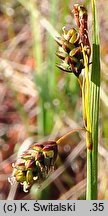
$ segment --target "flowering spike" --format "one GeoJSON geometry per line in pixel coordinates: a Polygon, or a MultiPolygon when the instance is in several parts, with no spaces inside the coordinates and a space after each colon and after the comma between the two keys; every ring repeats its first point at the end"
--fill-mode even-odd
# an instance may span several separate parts
{"type": "Polygon", "coordinates": [[[40,182],[47,178],[49,173],[53,170],[55,162],[57,158],[58,151],[56,142],[54,141],[47,141],[39,143],[34,143],[29,149],[25,151],[14,165],[13,170],[14,168],[12,177],[9,178],[9,182],[12,184],[15,181],[19,182],[22,186],[23,184],[23,190],[26,192],[28,192],[28,188],[32,185],[34,181],[38,181],[40,182]]]}
{"type": "Polygon", "coordinates": [[[62,70],[70,73],[74,73],[77,77],[79,76],[81,72],[84,67],[84,63],[82,49],[81,44],[82,42],[89,61],[90,53],[91,51],[88,37],[87,26],[87,11],[85,7],[83,6],[79,6],[79,4],[75,4],[74,7],[73,11],[76,22],[78,29],[79,30],[73,29],[75,28],[66,29],[66,27],[63,27],[62,30],[63,32],[62,37],[59,38],[59,51],[57,52],[57,56],[62,60],[60,64],[57,64],[57,67],[62,70]]]}
{"type": "Polygon", "coordinates": [[[76,4],[75,6],[74,4],[74,8],[73,11],[77,26],[78,26],[79,34],[81,42],[82,42],[86,52],[87,52],[88,57],[90,57],[91,52],[90,41],[89,43],[88,32],[87,21],[88,17],[87,10],[84,6],[76,4]]]}

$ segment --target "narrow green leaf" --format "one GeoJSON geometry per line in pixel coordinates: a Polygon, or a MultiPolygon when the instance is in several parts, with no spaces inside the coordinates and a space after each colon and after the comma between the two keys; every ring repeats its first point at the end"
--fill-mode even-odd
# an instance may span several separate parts
{"type": "Polygon", "coordinates": [[[91,109],[91,115],[92,133],[92,140],[93,144],[92,157],[92,199],[97,199],[97,187],[98,169],[98,128],[99,110],[99,106],[100,88],[100,55],[99,36],[99,30],[97,16],[96,5],[96,1],[94,0],[92,0],[92,7],[93,25],[93,37],[92,35],[93,45],[92,63],[91,82],[91,101],[90,99],[91,105],[90,103],[91,109]]]}

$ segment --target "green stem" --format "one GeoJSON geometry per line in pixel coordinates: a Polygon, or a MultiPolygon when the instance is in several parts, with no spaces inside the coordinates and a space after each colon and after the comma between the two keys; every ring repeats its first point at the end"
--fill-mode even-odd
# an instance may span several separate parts
{"type": "Polygon", "coordinates": [[[99,33],[97,21],[96,9],[95,0],[91,0],[92,5],[93,23],[93,43],[92,66],[91,79],[90,81],[89,74],[89,69],[88,60],[86,55],[82,43],[82,49],[85,67],[85,86],[82,87],[84,92],[85,89],[84,96],[85,96],[84,101],[84,105],[86,117],[87,124],[86,127],[87,132],[86,133],[87,156],[87,188],[86,199],[90,200],[97,199],[97,186],[98,166],[98,128],[99,108],[99,102],[100,82],[100,61],[99,40],[99,33]]]}
{"type": "Polygon", "coordinates": [[[91,126],[90,109],[90,86],[89,73],[89,69],[88,58],[84,50],[83,43],[82,45],[82,49],[84,61],[85,67],[85,75],[83,83],[84,83],[82,87],[84,94],[82,94],[83,100],[83,109],[86,111],[82,113],[86,114],[83,116],[84,120],[84,121],[86,124],[86,138],[87,154],[87,183],[86,198],[87,200],[91,200],[92,198],[92,191],[93,193],[92,188],[92,142],[91,135],[92,137],[91,132],[91,126]]]}
{"type": "Polygon", "coordinates": [[[86,200],[91,200],[92,198],[92,151],[87,148],[87,181],[86,196],[86,200]]]}

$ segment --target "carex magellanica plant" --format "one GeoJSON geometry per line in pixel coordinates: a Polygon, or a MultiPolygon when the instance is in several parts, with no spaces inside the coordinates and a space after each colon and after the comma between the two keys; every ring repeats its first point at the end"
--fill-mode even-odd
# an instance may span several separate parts
{"type": "MultiPolygon", "coordinates": [[[[16,181],[23,185],[25,193],[29,187],[36,181],[40,183],[48,177],[50,173],[54,171],[54,166],[57,158],[58,152],[58,145],[62,143],[61,141],[67,136],[71,133],[71,134],[81,130],[85,130],[86,134],[87,159],[87,185],[86,198],[89,199],[97,198],[97,152],[97,147],[95,147],[95,140],[94,138],[95,136],[98,142],[97,136],[93,135],[98,132],[97,120],[96,123],[95,133],[93,130],[95,122],[94,119],[95,115],[91,113],[95,103],[95,107],[98,109],[99,100],[93,104],[94,99],[93,96],[97,90],[96,86],[92,86],[91,83],[91,79],[92,81],[96,80],[96,76],[92,75],[95,73],[94,66],[92,66],[92,72],[90,77],[90,72],[89,68],[90,62],[91,48],[88,35],[88,29],[87,25],[88,19],[88,14],[87,10],[84,5],[75,4],[72,11],[74,15],[74,17],[76,24],[76,29],[72,27],[73,28],[62,27],[62,36],[55,39],[58,44],[58,50],[56,54],[59,57],[61,61],[57,66],[60,69],[65,72],[74,74],[78,80],[82,93],[83,118],[84,124],[82,128],[76,129],[66,134],[57,141],[48,141],[37,143],[33,143],[30,148],[23,153],[17,160],[13,167],[13,174],[11,178],[10,177],[10,182],[16,181]],[[91,126],[93,122],[93,127],[91,126]],[[92,87],[92,92],[91,89],[91,85],[92,87]],[[81,72],[84,71],[84,73],[81,72]]],[[[95,1],[92,1],[93,15],[94,21],[94,25],[97,25],[96,20],[95,1]]],[[[98,52],[95,52],[95,49],[93,49],[93,56],[97,54],[97,59],[99,60],[98,52]]],[[[95,65],[94,62],[95,57],[92,57],[92,64],[95,65]]],[[[94,36],[98,35],[94,28],[94,36]]],[[[96,37],[94,37],[95,43],[97,42],[96,37]]],[[[98,96],[99,99],[99,93],[98,96]]]]}
{"type": "Polygon", "coordinates": [[[99,40],[99,32],[97,19],[96,8],[96,4],[95,0],[91,0],[92,6],[93,28],[93,35],[92,42],[93,40],[92,59],[92,69],[90,74],[89,66],[90,62],[91,48],[88,35],[88,26],[87,28],[88,16],[87,10],[84,6],[77,4],[74,5],[73,12],[77,27],[77,29],[71,28],[67,30],[63,26],[63,35],[59,38],[57,38],[57,42],[59,45],[57,56],[61,59],[61,63],[57,65],[61,70],[72,73],[76,76],[80,85],[82,93],[83,116],[84,126],[86,133],[87,160],[87,182],[86,199],[97,199],[97,177],[98,171],[97,173],[98,165],[98,129],[99,107],[99,99],[100,77],[100,63],[99,40]],[[84,74],[81,73],[84,68],[84,74]]]}

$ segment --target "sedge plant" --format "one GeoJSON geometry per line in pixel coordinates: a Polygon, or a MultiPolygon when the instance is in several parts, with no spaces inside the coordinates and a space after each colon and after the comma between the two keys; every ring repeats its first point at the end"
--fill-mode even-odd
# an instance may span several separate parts
{"type": "Polygon", "coordinates": [[[87,180],[86,199],[90,200],[97,199],[97,179],[98,171],[97,173],[98,163],[98,127],[99,105],[99,98],[100,76],[100,72],[99,49],[99,39],[95,0],[92,0],[93,28],[93,36],[92,59],[92,69],[90,74],[89,64],[90,65],[91,46],[89,41],[87,25],[88,17],[87,9],[83,5],[75,4],[73,8],[73,12],[76,23],[77,29],[73,28],[69,28],[63,27],[63,33],[61,37],[57,37],[56,40],[59,46],[58,48],[57,55],[61,60],[60,64],[57,64],[57,67],[63,71],[74,74],[78,81],[82,92],[83,119],[84,124],[82,128],[75,129],[66,134],[58,140],[41,142],[37,143],[33,143],[31,147],[25,152],[21,156],[14,165],[14,169],[13,176],[9,179],[12,184],[14,180],[18,182],[23,185],[24,191],[27,192],[29,187],[36,181],[41,182],[46,179],[51,172],[53,172],[56,160],[58,153],[58,145],[62,144],[62,141],[70,134],[76,133],[78,131],[84,130],[86,135],[87,162],[87,180]]]}
{"type": "Polygon", "coordinates": [[[89,62],[91,51],[88,35],[87,22],[88,17],[86,8],[77,4],[74,5],[73,11],[75,19],[78,29],[78,33],[74,28],[67,30],[63,27],[63,36],[56,41],[59,43],[59,51],[57,54],[63,61],[57,66],[64,71],[74,74],[78,79],[82,92],[83,117],[84,122],[84,126],[86,133],[87,160],[87,182],[86,199],[90,200],[97,199],[97,187],[98,165],[98,128],[99,106],[99,99],[100,77],[100,65],[99,42],[99,33],[97,20],[96,9],[96,5],[95,1],[92,1],[93,26],[93,31],[92,66],[92,70],[90,75],[89,64],[91,63],[89,62]],[[80,75],[84,67],[84,74],[81,79],[80,75]]]}

